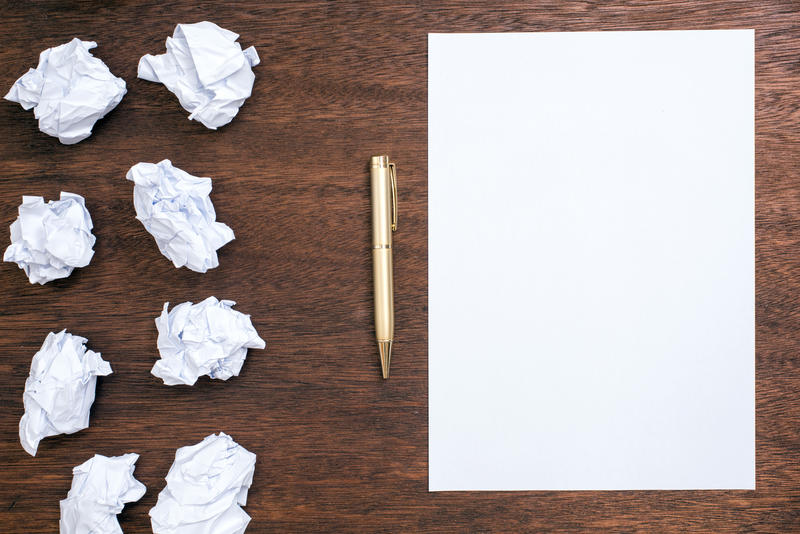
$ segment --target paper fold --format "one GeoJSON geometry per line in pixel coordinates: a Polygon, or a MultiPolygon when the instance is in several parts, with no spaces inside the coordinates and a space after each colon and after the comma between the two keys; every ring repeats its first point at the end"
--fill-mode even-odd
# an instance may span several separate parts
{"type": "Polygon", "coordinates": [[[161,315],[155,320],[158,331],[158,347],[161,358],[153,365],[152,374],[162,379],[166,385],[193,385],[200,376],[206,375],[213,379],[226,380],[239,374],[244,362],[249,348],[264,349],[267,343],[259,337],[251,322],[250,317],[232,309],[236,302],[228,300],[219,301],[212,296],[197,304],[186,302],[174,307],[172,311],[168,311],[169,303],[165,303],[161,315]]]}
{"type": "Polygon", "coordinates": [[[154,56],[149,54],[141,57],[138,68],[138,77],[149,81],[163,83],[167,89],[177,96],[182,107],[190,112],[189,120],[197,120],[210,129],[216,129],[229,123],[237,114],[243,103],[251,94],[255,77],[251,68],[261,62],[253,46],[243,51],[237,40],[238,34],[222,28],[213,23],[205,21],[192,24],[177,24],[172,37],[166,39],[166,53],[154,56]]]}
{"type": "Polygon", "coordinates": [[[172,165],[171,161],[166,159],[158,163],[138,163],[129,169],[126,178],[134,183],[134,201],[137,217],[155,239],[162,254],[171,260],[176,267],[186,267],[194,271],[203,273],[219,265],[217,250],[235,238],[232,229],[223,223],[217,222],[214,207],[209,197],[212,187],[210,178],[194,176],[172,165]]]}
{"type": "Polygon", "coordinates": [[[39,351],[34,355],[29,376],[26,381],[23,396],[25,412],[20,421],[19,430],[21,444],[28,453],[35,457],[40,440],[49,436],[74,433],[89,426],[89,412],[94,401],[97,377],[112,374],[110,364],[102,359],[100,353],[85,349],[86,338],[70,334],[63,330],[58,333],[49,333],[39,351]]]}
{"type": "Polygon", "coordinates": [[[43,284],[56,279],[68,277],[76,267],[84,267],[88,265],[94,253],[95,236],[91,232],[93,225],[83,197],[72,193],[62,192],[59,200],[45,203],[43,198],[38,196],[23,196],[23,202],[18,209],[18,217],[10,226],[11,242],[3,257],[4,261],[15,262],[27,275],[31,283],[43,284]]]}
{"type": "Polygon", "coordinates": [[[98,45],[94,42],[74,38],[68,43],[44,50],[40,55],[37,69],[31,69],[16,81],[4,98],[19,103],[26,110],[33,108],[41,131],[57,138],[64,144],[74,144],[90,136],[95,122],[102,118],[119,104],[126,92],[125,80],[113,75],[103,61],[93,56],[89,51],[98,45]]]}
{"type": "Polygon", "coordinates": [[[117,518],[126,503],[138,501],[145,493],[146,487],[134,478],[133,474],[139,454],[129,453],[122,456],[108,457],[99,454],[73,469],[72,485],[66,498],[60,501],[61,518],[59,524],[61,534],[123,534],[117,518]]]}
{"type": "Polygon", "coordinates": [[[157,503],[150,511],[152,530],[156,534],[240,534],[245,532],[251,517],[240,507],[246,505],[248,491],[253,479],[256,455],[248,451],[224,433],[210,435],[196,445],[183,447],[177,450],[174,461],[166,478],[168,484],[159,495],[157,503]]]}

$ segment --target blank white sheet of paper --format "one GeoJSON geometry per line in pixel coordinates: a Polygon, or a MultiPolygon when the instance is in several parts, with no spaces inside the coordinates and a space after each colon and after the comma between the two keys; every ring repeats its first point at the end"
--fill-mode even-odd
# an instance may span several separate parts
{"type": "Polygon", "coordinates": [[[429,490],[755,489],[754,258],[754,31],[681,31],[429,35],[429,490]]]}

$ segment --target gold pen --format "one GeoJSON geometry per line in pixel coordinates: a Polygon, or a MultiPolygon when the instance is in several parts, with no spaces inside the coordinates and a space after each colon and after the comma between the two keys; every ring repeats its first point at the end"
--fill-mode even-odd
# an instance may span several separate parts
{"type": "Polygon", "coordinates": [[[394,163],[390,163],[388,156],[371,156],[370,169],[371,183],[372,233],[372,247],[374,286],[375,328],[383,379],[389,378],[391,354],[394,331],[392,244],[392,233],[397,227],[397,200],[396,171],[394,163]]]}

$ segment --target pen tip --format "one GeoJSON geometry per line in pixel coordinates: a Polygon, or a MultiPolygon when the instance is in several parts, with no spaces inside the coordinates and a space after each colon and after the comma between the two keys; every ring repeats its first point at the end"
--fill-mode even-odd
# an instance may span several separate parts
{"type": "Polygon", "coordinates": [[[392,345],[392,341],[379,341],[378,344],[380,361],[381,365],[382,375],[383,379],[387,379],[389,377],[391,354],[392,345]]]}

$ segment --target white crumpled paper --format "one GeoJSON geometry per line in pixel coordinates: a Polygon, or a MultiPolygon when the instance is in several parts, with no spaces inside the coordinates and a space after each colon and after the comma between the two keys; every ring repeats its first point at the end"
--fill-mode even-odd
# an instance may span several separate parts
{"type": "Polygon", "coordinates": [[[56,333],[49,333],[40,350],[34,355],[29,376],[26,381],[23,396],[25,412],[20,421],[19,430],[21,444],[28,453],[35,456],[40,440],[49,436],[74,433],[89,426],[89,412],[94,401],[97,377],[112,374],[110,363],[101,359],[101,354],[85,349],[86,339],[63,331],[56,333]]]}
{"type": "Polygon", "coordinates": [[[139,59],[138,77],[149,81],[162,83],[177,96],[183,108],[190,112],[189,119],[196,119],[210,129],[216,129],[229,123],[235,117],[243,103],[251,94],[255,76],[251,68],[260,62],[256,50],[252,46],[243,51],[237,40],[238,34],[222,28],[213,23],[206,21],[192,24],[177,24],[172,37],[166,39],[167,53],[155,56],[148,54],[139,59]]]}
{"type": "Polygon", "coordinates": [[[60,501],[61,516],[60,521],[60,534],[123,534],[117,518],[126,503],[138,501],[145,493],[146,487],[134,478],[133,473],[139,454],[129,453],[122,456],[108,457],[98,454],[73,469],[72,485],[66,499],[60,501]]]}
{"type": "Polygon", "coordinates": [[[236,302],[229,300],[219,300],[212,296],[195,305],[190,302],[181,303],[168,312],[169,303],[165,303],[161,315],[155,320],[158,331],[157,344],[161,357],[152,368],[152,374],[162,379],[166,385],[193,385],[200,376],[207,375],[214,379],[226,380],[233,376],[238,376],[246,357],[248,348],[265,349],[266,342],[256,333],[249,316],[232,309],[236,302]]]}
{"type": "Polygon", "coordinates": [[[78,143],[91,135],[94,124],[118,105],[126,92],[125,80],[113,75],[103,61],[93,56],[89,51],[98,45],[94,42],[73,38],[71,42],[41,51],[37,68],[31,69],[17,80],[5,98],[18,103],[26,110],[34,108],[34,116],[39,120],[39,129],[46,134],[56,137],[64,144],[78,143]]]}
{"type": "Polygon", "coordinates": [[[44,284],[55,279],[68,277],[75,267],[84,267],[88,265],[94,253],[92,248],[95,242],[95,237],[92,233],[92,221],[82,196],[61,191],[60,200],[45,202],[41,196],[23,196],[23,202],[18,209],[18,218],[10,225],[11,245],[6,249],[3,259],[8,262],[15,262],[27,275],[31,283],[44,284]]]}
{"type": "Polygon", "coordinates": [[[225,433],[211,434],[196,445],[179,448],[176,453],[175,460],[166,478],[167,485],[159,495],[157,503],[150,511],[152,529],[155,534],[243,534],[251,518],[240,506],[246,505],[248,490],[251,485],[255,466],[256,455],[246,450],[225,433]]]}
{"type": "Polygon", "coordinates": [[[126,178],[134,183],[134,204],[138,219],[155,239],[162,254],[171,260],[177,268],[185,266],[191,270],[203,273],[220,265],[216,250],[235,238],[232,229],[223,223],[216,222],[216,213],[209,197],[212,187],[210,178],[194,176],[172,165],[171,160],[165,159],[158,163],[138,163],[129,169],[126,178]]]}

